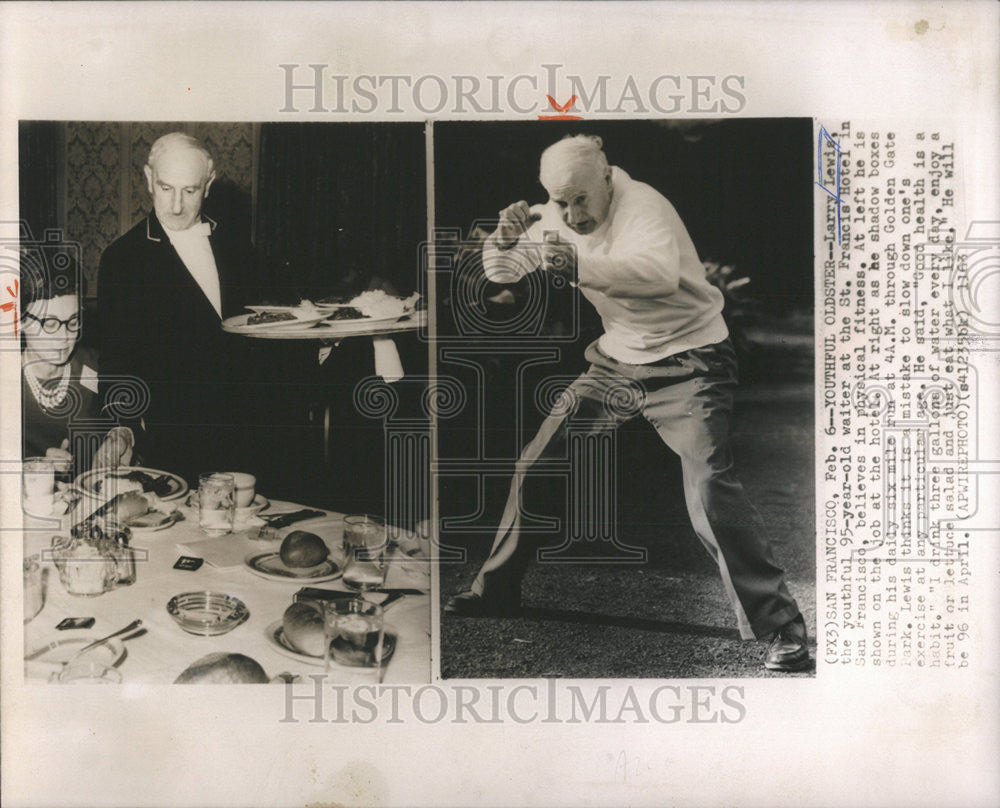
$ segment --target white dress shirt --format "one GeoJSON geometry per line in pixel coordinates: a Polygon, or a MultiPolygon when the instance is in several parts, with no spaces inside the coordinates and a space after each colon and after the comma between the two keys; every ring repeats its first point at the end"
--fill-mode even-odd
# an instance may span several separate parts
{"type": "Polygon", "coordinates": [[[164,228],[169,239],[184,264],[220,317],[222,316],[220,283],[217,267],[209,240],[211,225],[206,222],[200,222],[183,231],[177,231],[164,228]]]}
{"type": "Polygon", "coordinates": [[[626,172],[614,166],[612,177],[614,196],[606,219],[594,233],[580,236],[563,223],[558,207],[551,202],[531,208],[542,215],[511,250],[499,250],[492,235],[487,239],[483,253],[483,267],[488,279],[501,283],[512,283],[541,266],[540,245],[547,231],[557,231],[560,241],[576,245],[579,289],[600,314],[605,332],[598,345],[608,356],[628,364],[647,364],[677,353],[724,340],[729,334],[722,316],[723,297],[720,291],[707,281],[703,265],[679,215],[669,201],[649,185],[631,179],[626,172]]]}

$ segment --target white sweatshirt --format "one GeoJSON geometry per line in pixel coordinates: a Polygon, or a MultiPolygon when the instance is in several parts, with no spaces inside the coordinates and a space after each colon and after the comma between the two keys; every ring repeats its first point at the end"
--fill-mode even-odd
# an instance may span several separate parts
{"type": "Polygon", "coordinates": [[[484,244],[483,268],[490,281],[511,283],[542,266],[540,245],[546,232],[557,232],[559,240],[576,246],[579,288],[600,314],[605,332],[598,342],[602,352],[626,364],[647,364],[684,351],[722,341],[729,335],[722,316],[723,296],[705,277],[705,271],[684,225],[671,203],[651,186],[632,180],[624,170],[613,166],[613,197],[607,218],[593,234],[579,235],[563,223],[557,205],[551,201],[531,208],[543,217],[532,225],[513,248],[500,251],[491,235],[484,244]]]}

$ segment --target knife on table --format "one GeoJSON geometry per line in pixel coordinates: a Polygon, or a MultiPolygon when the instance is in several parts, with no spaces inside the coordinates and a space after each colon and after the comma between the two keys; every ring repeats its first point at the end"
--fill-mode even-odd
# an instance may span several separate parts
{"type": "MultiPolygon", "coordinates": [[[[324,601],[354,598],[358,597],[357,593],[311,587],[304,587],[295,594],[293,601],[298,602],[304,600],[324,601]]],[[[428,595],[429,591],[413,588],[385,588],[372,591],[387,594],[388,596],[383,604],[407,595],[428,595]]]]}
{"type": "Polygon", "coordinates": [[[302,510],[270,516],[260,516],[267,521],[267,526],[274,529],[281,529],[299,521],[325,516],[326,512],[313,509],[300,509],[302,510]]]}

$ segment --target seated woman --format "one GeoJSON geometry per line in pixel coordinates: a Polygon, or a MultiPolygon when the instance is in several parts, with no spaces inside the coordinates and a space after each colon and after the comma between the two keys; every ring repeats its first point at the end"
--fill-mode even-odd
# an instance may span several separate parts
{"type": "Polygon", "coordinates": [[[97,364],[94,352],[78,346],[81,328],[80,296],[81,292],[77,267],[73,261],[55,262],[41,269],[26,253],[21,255],[22,408],[23,457],[47,457],[55,462],[57,473],[74,478],[91,467],[129,465],[135,440],[130,429],[116,426],[111,419],[103,418],[97,397],[97,364]]]}

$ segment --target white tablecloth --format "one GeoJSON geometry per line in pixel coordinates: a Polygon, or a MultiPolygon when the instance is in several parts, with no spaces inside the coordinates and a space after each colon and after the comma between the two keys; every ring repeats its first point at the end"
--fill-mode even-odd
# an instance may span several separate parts
{"type": "MultiPolygon", "coordinates": [[[[101,638],[140,617],[147,634],[125,642],[127,654],[118,666],[125,682],[170,683],[192,662],[212,652],[231,652],[244,654],[258,661],[270,677],[285,672],[302,675],[322,673],[324,668],[302,663],[275,650],[264,629],[280,619],[295,594],[304,584],[345,591],[340,579],[313,584],[277,582],[262,578],[242,566],[220,570],[207,562],[194,572],[172,569],[179,556],[189,554],[180,546],[207,538],[198,528],[197,512],[183,506],[185,519],[160,532],[135,534],[131,545],[141,553],[148,550],[148,559],[137,561],[137,582],[96,597],[80,597],[67,594],[52,563],[42,564],[47,571],[46,598],[42,611],[25,627],[25,653],[57,640],[73,637],[101,638]],[[201,589],[222,592],[239,597],[249,609],[249,619],[228,633],[217,637],[196,636],[183,631],[167,613],[166,604],[173,595],[201,589]],[[93,629],[57,631],[55,625],[65,617],[96,617],[93,629]]],[[[422,683],[430,681],[430,595],[407,596],[387,607],[385,618],[386,631],[397,635],[396,651],[384,670],[384,683],[422,683]]],[[[386,586],[416,588],[429,592],[430,578],[427,560],[396,555],[390,562],[386,586]]],[[[299,523],[279,532],[279,536],[297,528],[318,534],[330,546],[333,558],[341,559],[342,522],[338,513],[299,523]]],[[[25,556],[41,552],[59,531],[25,525],[25,556]]],[[[302,506],[273,502],[267,513],[290,511],[302,506]]],[[[277,550],[281,542],[253,542],[262,551],[277,550]]],[[[228,535],[214,541],[233,541],[228,535]]],[[[27,677],[26,682],[45,682],[27,677]]]]}

